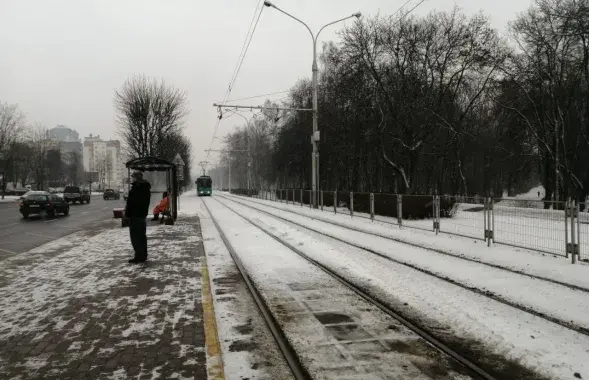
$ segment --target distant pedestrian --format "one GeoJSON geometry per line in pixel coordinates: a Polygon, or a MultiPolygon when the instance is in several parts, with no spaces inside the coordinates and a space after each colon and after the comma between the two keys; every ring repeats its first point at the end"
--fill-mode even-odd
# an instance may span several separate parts
{"type": "Polygon", "coordinates": [[[540,197],[540,191],[538,191],[538,197],[540,197]]]}
{"type": "Polygon", "coordinates": [[[135,253],[134,258],[129,260],[129,263],[137,263],[146,262],[147,257],[146,217],[147,217],[150,205],[151,189],[149,182],[143,179],[143,172],[137,171],[132,174],[133,183],[128,195],[125,210],[125,216],[129,221],[130,238],[135,253]]]}

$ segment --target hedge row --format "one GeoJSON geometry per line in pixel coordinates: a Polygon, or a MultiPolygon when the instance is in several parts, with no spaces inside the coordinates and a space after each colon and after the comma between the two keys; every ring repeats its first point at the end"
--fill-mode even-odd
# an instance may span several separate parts
{"type": "Polygon", "coordinates": [[[256,189],[231,189],[231,194],[246,196],[257,196],[258,194],[258,190],[256,189]]]}
{"type": "MultiPolygon", "coordinates": [[[[402,219],[429,219],[433,218],[433,196],[429,195],[404,195],[402,198],[402,219]]],[[[394,194],[374,193],[374,200],[375,214],[377,215],[397,218],[397,202],[398,196],[394,194]]],[[[370,193],[354,193],[353,198],[354,204],[353,206],[354,212],[370,214],[370,193]]],[[[454,216],[458,205],[454,197],[440,197],[440,217],[446,218],[450,218],[454,216]]],[[[337,192],[337,199],[338,207],[350,209],[350,192],[337,192]]],[[[332,208],[334,203],[334,192],[323,192],[323,202],[324,208],[332,208]]],[[[282,190],[276,190],[276,198],[284,200],[288,202],[293,202],[293,192],[291,188],[286,193],[282,190]]],[[[309,205],[310,201],[310,191],[307,190],[302,193],[303,204],[309,205]]],[[[300,190],[295,190],[294,195],[294,202],[300,205],[301,199],[301,195],[300,190]]]]}

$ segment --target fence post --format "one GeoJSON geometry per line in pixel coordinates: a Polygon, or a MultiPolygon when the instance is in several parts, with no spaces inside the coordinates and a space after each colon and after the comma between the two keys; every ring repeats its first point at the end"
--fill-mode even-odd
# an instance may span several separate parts
{"type": "Polygon", "coordinates": [[[350,192],[350,213],[351,217],[353,217],[354,207],[354,203],[353,192],[350,192]]]}
{"type": "Polygon", "coordinates": [[[334,214],[337,214],[337,190],[334,191],[333,204],[334,210],[334,214]]]}
{"type": "MultiPolygon", "coordinates": [[[[565,203],[564,211],[565,217],[565,244],[566,258],[569,258],[569,235],[568,228],[569,208],[569,202],[568,199],[565,203]]],[[[555,207],[557,207],[556,202],[555,200],[555,207]]]]}
{"type": "Polygon", "coordinates": [[[488,198],[485,197],[483,202],[484,204],[484,212],[483,216],[484,224],[484,239],[485,243],[487,241],[488,233],[489,226],[487,224],[488,220],[488,216],[487,216],[489,211],[488,208],[488,198]]]}
{"type": "Polygon", "coordinates": [[[432,195],[432,217],[433,231],[437,233],[436,234],[438,233],[437,224],[437,195],[432,195]]]}
{"type": "Polygon", "coordinates": [[[313,205],[312,198],[313,197],[312,190],[310,190],[309,193],[310,196],[309,200],[310,200],[309,204],[309,208],[312,209],[313,205]]]}
{"type": "Polygon", "coordinates": [[[374,193],[370,193],[370,215],[371,221],[374,221],[374,216],[375,212],[374,207],[374,193]]]}
{"type": "Polygon", "coordinates": [[[488,211],[487,216],[488,220],[487,221],[487,225],[488,229],[486,233],[487,241],[487,246],[490,247],[491,245],[491,239],[495,240],[494,239],[493,234],[493,230],[491,229],[492,223],[493,204],[493,200],[490,196],[488,199],[488,211]]]}
{"type": "Polygon", "coordinates": [[[575,264],[576,262],[576,246],[575,225],[575,215],[576,207],[574,199],[571,204],[571,239],[572,263],[575,264]]]}
{"type": "Polygon", "coordinates": [[[323,190],[320,190],[320,199],[321,211],[323,211],[323,205],[324,207],[323,198],[323,190]]]}
{"type": "Polygon", "coordinates": [[[436,232],[436,236],[440,231],[440,196],[435,194],[434,199],[434,229],[436,232]]]}
{"type": "Polygon", "coordinates": [[[402,195],[400,194],[398,195],[397,196],[397,215],[398,223],[399,227],[402,227],[403,223],[402,212],[402,195]]]}
{"type": "Polygon", "coordinates": [[[577,239],[576,243],[578,248],[577,253],[577,258],[580,262],[581,260],[581,255],[580,257],[581,247],[581,239],[580,218],[580,203],[577,202],[576,207],[577,232],[576,239],[577,239]]]}
{"type": "Polygon", "coordinates": [[[302,208],[303,206],[303,195],[304,193],[303,189],[300,189],[300,204],[302,208]]]}
{"type": "Polygon", "coordinates": [[[491,223],[490,229],[491,231],[491,238],[493,241],[493,243],[495,243],[494,234],[495,219],[494,216],[494,200],[491,196],[490,205],[491,223]]]}

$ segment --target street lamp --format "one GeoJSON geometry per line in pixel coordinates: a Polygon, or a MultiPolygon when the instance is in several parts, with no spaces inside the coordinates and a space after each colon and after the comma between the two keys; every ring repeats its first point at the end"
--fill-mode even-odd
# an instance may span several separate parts
{"type": "Polygon", "coordinates": [[[250,195],[251,191],[251,175],[252,159],[250,143],[250,123],[251,119],[255,118],[257,116],[255,115],[250,119],[248,119],[243,115],[237,112],[235,112],[231,115],[237,115],[243,118],[246,122],[246,130],[247,142],[248,160],[247,167],[248,165],[247,174],[247,178],[248,196],[250,195]]]}
{"type": "Polygon", "coordinates": [[[279,8],[270,1],[264,1],[264,5],[275,9],[304,25],[311,35],[313,42],[312,84],[312,95],[313,133],[311,137],[311,141],[313,149],[312,156],[312,203],[314,208],[318,208],[317,201],[317,187],[319,183],[319,158],[318,143],[320,140],[320,134],[318,130],[318,107],[317,103],[318,93],[318,70],[316,48],[317,39],[322,30],[326,27],[353,17],[357,18],[361,18],[361,13],[357,12],[351,15],[329,23],[320,28],[317,34],[313,34],[309,26],[301,20],[279,8]]]}

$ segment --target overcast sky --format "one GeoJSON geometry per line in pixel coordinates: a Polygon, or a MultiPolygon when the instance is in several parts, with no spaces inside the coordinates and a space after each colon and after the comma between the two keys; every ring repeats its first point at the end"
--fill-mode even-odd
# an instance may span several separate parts
{"type": "MultiPolygon", "coordinates": [[[[186,121],[186,132],[194,145],[194,165],[203,159],[212,136],[217,114],[211,103],[221,101],[227,87],[258,0],[0,0],[0,101],[19,104],[29,120],[43,123],[48,127],[63,124],[78,131],[82,138],[93,132],[105,138],[117,138],[114,120],[113,93],[129,76],[137,73],[164,79],[168,83],[186,91],[191,111],[186,121]]],[[[230,98],[234,99],[287,90],[299,79],[310,76],[312,54],[310,37],[304,27],[271,8],[265,7],[230,98]]],[[[304,20],[314,31],[326,23],[358,11],[367,16],[392,13],[407,0],[272,0],[276,5],[304,20]]],[[[490,16],[495,27],[504,30],[508,22],[530,5],[530,0],[427,0],[413,12],[424,15],[434,9],[451,9],[456,3],[468,14],[482,10],[490,16]]],[[[243,119],[234,117],[222,121],[218,135],[223,135],[243,119]]],[[[319,41],[336,39],[337,25],[323,31],[319,41]]],[[[264,97],[240,102],[249,105],[262,104],[264,97]]],[[[414,0],[406,6],[410,8],[420,0],[414,0]]]]}

